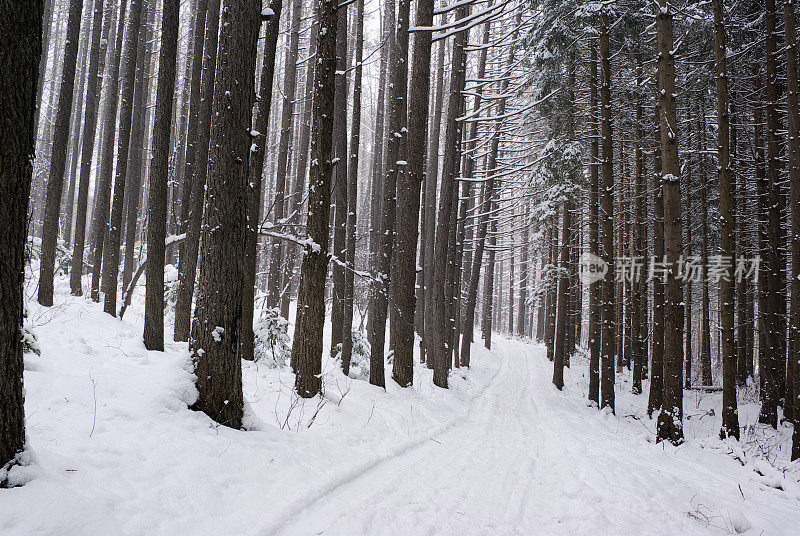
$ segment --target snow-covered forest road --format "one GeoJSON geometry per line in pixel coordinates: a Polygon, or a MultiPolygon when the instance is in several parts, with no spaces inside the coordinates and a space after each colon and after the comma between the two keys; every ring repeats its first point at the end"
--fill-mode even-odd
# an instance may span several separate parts
{"type": "Polygon", "coordinates": [[[662,535],[719,534],[745,532],[755,534],[798,534],[799,504],[747,478],[746,470],[729,458],[688,446],[680,448],[656,446],[632,436],[640,424],[621,423],[610,415],[607,419],[554,389],[549,378],[553,370],[540,348],[516,341],[500,340],[496,346],[503,363],[484,393],[473,401],[466,421],[432,440],[390,459],[330,491],[278,530],[277,535],[412,535],[431,534],[476,535],[606,535],[645,534],[662,535]]]}
{"type": "MultiPolygon", "coordinates": [[[[586,405],[586,358],[578,353],[565,375],[565,391],[555,390],[544,346],[498,336],[491,352],[475,341],[471,368],[452,370],[448,390],[432,386],[430,369],[417,363],[413,389],[403,389],[389,380],[385,390],[342,374],[338,363],[324,354],[324,395],[305,400],[294,395],[291,369],[243,361],[244,394],[247,406],[245,431],[218,426],[203,413],[187,409],[196,395],[185,344],[169,343],[165,352],[146,351],[138,335],[144,311],[137,298],[123,321],[110,317],[91,301],[69,297],[61,284],[56,308],[31,307],[32,325],[39,339],[41,355],[25,355],[27,431],[32,465],[13,468],[12,480],[26,485],[0,492],[0,532],[3,536],[96,535],[154,536],[235,534],[248,536],[471,535],[667,536],[734,534],[796,536],[800,521],[800,487],[794,479],[748,454],[745,465],[735,460],[736,446],[714,438],[720,422],[706,409],[719,401],[686,396],[687,444],[655,444],[654,424],[645,414],[646,396],[631,396],[625,373],[617,376],[617,416],[586,405]]],[[[745,424],[755,417],[742,414],[745,424]]]]}

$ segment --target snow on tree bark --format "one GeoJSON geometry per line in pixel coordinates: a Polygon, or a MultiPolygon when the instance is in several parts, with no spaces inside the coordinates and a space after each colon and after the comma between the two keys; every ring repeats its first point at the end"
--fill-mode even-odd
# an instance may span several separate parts
{"type": "Polygon", "coordinates": [[[189,346],[194,363],[199,395],[194,407],[221,424],[239,429],[242,423],[243,401],[239,339],[242,316],[242,289],[240,284],[230,284],[242,281],[247,225],[247,199],[249,175],[249,153],[252,142],[250,134],[254,99],[254,77],[256,54],[262,7],[259,0],[224,0],[223,4],[212,110],[206,204],[203,220],[202,245],[197,301],[189,346]]]}

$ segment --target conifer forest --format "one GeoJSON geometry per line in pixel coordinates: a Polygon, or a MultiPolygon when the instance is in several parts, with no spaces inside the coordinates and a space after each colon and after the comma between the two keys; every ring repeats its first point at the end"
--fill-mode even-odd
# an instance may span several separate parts
{"type": "Polygon", "coordinates": [[[0,534],[18,536],[330,535],[579,536],[800,535],[800,40],[794,0],[0,0],[0,534]]]}

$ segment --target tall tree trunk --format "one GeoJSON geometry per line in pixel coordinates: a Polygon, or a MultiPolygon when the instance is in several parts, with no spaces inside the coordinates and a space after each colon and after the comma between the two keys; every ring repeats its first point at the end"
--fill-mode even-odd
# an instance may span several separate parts
{"type": "Polygon", "coordinates": [[[364,36],[364,0],[358,0],[356,6],[356,21],[355,64],[353,86],[353,105],[351,124],[351,132],[347,183],[347,213],[346,236],[347,245],[345,261],[347,265],[343,294],[344,306],[342,328],[342,368],[345,375],[349,374],[349,370],[353,346],[352,328],[353,324],[355,262],[356,240],[356,214],[358,202],[358,178],[360,135],[361,117],[362,71],[364,36]]]}
{"type": "Polygon", "coordinates": [[[339,262],[332,263],[331,347],[331,354],[335,354],[342,341],[342,328],[343,324],[345,271],[341,263],[346,256],[347,188],[347,169],[348,165],[347,150],[347,108],[348,98],[347,71],[348,27],[347,4],[345,4],[337,16],[337,66],[334,111],[334,130],[337,134],[334,143],[334,157],[336,162],[332,187],[333,221],[333,254],[339,262]]]}
{"type": "MultiPolygon", "coordinates": [[[[693,343],[692,339],[693,321],[692,309],[693,299],[692,295],[693,285],[692,279],[687,278],[685,282],[684,294],[685,312],[684,318],[685,326],[685,348],[684,352],[685,364],[684,385],[686,390],[691,389],[691,385],[693,365],[693,343]]],[[[683,190],[683,200],[685,204],[686,224],[685,223],[686,241],[686,254],[688,260],[694,256],[693,251],[692,214],[693,216],[692,203],[692,173],[691,158],[687,156],[686,175],[685,186],[683,190]]],[[[687,112],[687,123],[691,124],[691,117],[687,112]]]]}
{"type": "MultiPolygon", "coordinates": [[[[380,244],[375,266],[377,280],[372,284],[368,322],[368,340],[371,348],[370,371],[370,384],[385,387],[384,356],[388,295],[390,288],[389,279],[395,239],[395,216],[397,184],[398,177],[406,173],[405,153],[408,133],[406,128],[407,88],[408,29],[410,12],[410,0],[399,0],[397,20],[395,26],[395,47],[390,78],[391,82],[389,90],[389,115],[386,154],[386,168],[383,189],[382,218],[380,244]]],[[[392,315],[396,314],[393,306],[392,315]]]]}
{"type": "Polygon", "coordinates": [[[395,10],[395,0],[386,0],[383,4],[382,35],[381,60],[380,65],[376,115],[375,137],[373,145],[373,159],[371,177],[369,264],[372,270],[377,264],[382,242],[381,238],[384,170],[384,146],[386,141],[385,130],[386,132],[385,117],[388,104],[390,97],[385,93],[388,86],[387,79],[390,75],[388,71],[388,65],[392,63],[393,57],[395,10]]]}
{"type": "MultiPolygon", "coordinates": [[[[413,382],[413,368],[416,267],[416,258],[419,228],[421,186],[425,178],[424,166],[427,137],[432,37],[430,32],[422,32],[415,35],[409,96],[408,136],[400,142],[407,144],[406,150],[401,150],[401,157],[407,160],[407,166],[398,174],[396,223],[397,241],[393,297],[395,301],[391,325],[395,342],[394,351],[393,378],[401,386],[410,386],[413,382]]],[[[433,22],[434,0],[422,0],[417,4],[416,26],[431,26],[433,22]]],[[[407,31],[402,41],[398,39],[398,53],[408,49],[407,31]]],[[[408,8],[403,9],[403,4],[410,4],[409,0],[401,0],[401,13],[408,13],[408,8]]]]}
{"type": "Polygon", "coordinates": [[[782,278],[785,260],[781,250],[783,246],[781,216],[785,208],[785,201],[780,184],[781,178],[780,160],[782,156],[779,136],[780,122],[778,106],[779,97],[777,60],[776,9],[775,0],[766,0],[764,15],[766,30],[766,120],[767,172],[769,203],[767,217],[767,232],[768,238],[764,255],[765,269],[761,275],[765,283],[765,308],[764,312],[765,332],[762,374],[764,378],[762,393],[762,405],[758,422],[777,428],[778,422],[777,407],[780,399],[785,353],[785,316],[786,310],[785,283],[782,278]]]}
{"type": "Polygon", "coordinates": [[[786,388],[792,392],[794,398],[791,402],[794,430],[793,434],[792,461],[800,459],[800,136],[800,100],[798,82],[798,63],[796,21],[793,3],[786,1],[784,6],[787,66],[788,152],[791,208],[791,248],[792,262],[790,274],[791,286],[790,320],[789,375],[788,381],[793,382],[791,389],[786,388]]]}
{"type": "Polygon", "coordinates": [[[321,326],[325,316],[324,293],[328,259],[328,232],[330,205],[331,177],[333,169],[332,156],[332,142],[335,86],[337,9],[335,5],[325,0],[316,0],[317,39],[317,65],[314,81],[313,118],[311,138],[311,164],[308,200],[307,233],[311,242],[306,248],[302,263],[291,362],[296,374],[296,390],[301,397],[312,397],[319,393],[321,388],[321,364],[323,345],[321,326]]]}
{"type": "Polygon", "coordinates": [[[548,269],[546,303],[546,318],[545,341],[547,352],[547,356],[550,361],[554,361],[556,321],[556,310],[557,282],[555,279],[555,271],[558,261],[558,248],[559,240],[558,217],[557,212],[551,218],[549,225],[548,238],[548,269]]]}
{"type": "MultiPolygon", "coordinates": [[[[430,133],[427,150],[426,174],[424,182],[425,193],[424,220],[422,232],[425,264],[421,263],[423,270],[423,302],[420,306],[423,310],[423,330],[420,334],[422,338],[420,351],[421,355],[426,357],[427,340],[429,336],[427,325],[432,314],[432,309],[433,261],[435,245],[439,151],[441,128],[441,114],[435,113],[430,128],[430,133]]],[[[437,58],[436,85],[436,92],[433,101],[433,110],[438,111],[443,110],[444,84],[444,71],[446,40],[441,40],[438,45],[437,58]]],[[[433,359],[426,359],[427,368],[433,369],[433,359]]],[[[420,40],[426,38],[422,34],[415,36],[415,40],[420,40]]],[[[416,157],[413,151],[409,156],[411,162],[416,157]]],[[[442,24],[446,23],[446,14],[442,14],[442,24]]]]}
{"type": "MultiPolygon", "coordinates": [[[[208,0],[197,0],[195,7],[193,23],[191,32],[192,42],[186,51],[191,57],[186,59],[190,66],[190,70],[187,66],[187,75],[191,78],[188,90],[188,119],[183,176],[184,182],[181,194],[181,212],[178,230],[178,234],[186,232],[190,210],[191,195],[196,153],[195,148],[200,105],[203,58],[203,52],[205,40],[205,29],[208,11],[208,0]]],[[[181,257],[183,254],[183,247],[181,246],[181,257]]]]}
{"type": "MultiPolygon", "coordinates": [[[[650,389],[648,401],[648,415],[652,418],[653,413],[659,410],[663,404],[664,315],[665,311],[664,298],[664,282],[659,278],[654,277],[652,281],[653,305],[651,336],[651,374],[650,389]]],[[[660,102],[657,98],[654,106],[655,124],[654,135],[655,139],[653,163],[653,205],[654,209],[653,226],[653,255],[659,262],[663,259],[665,251],[664,232],[664,212],[662,182],[662,155],[660,145],[661,133],[660,112],[660,102]]],[[[660,87],[658,78],[656,82],[657,93],[660,87]]]]}
{"type": "MultiPolygon", "coordinates": [[[[705,136],[706,132],[705,111],[701,97],[697,112],[697,150],[700,187],[701,223],[701,262],[702,266],[708,266],[708,252],[709,248],[708,241],[708,179],[705,164],[705,136]]],[[[702,384],[708,386],[713,384],[712,371],[710,313],[710,303],[708,278],[704,277],[701,282],[702,288],[702,313],[700,331],[700,358],[702,378],[702,384]]]]}
{"type": "MultiPolygon", "coordinates": [[[[306,81],[304,89],[304,103],[302,115],[303,119],[299,129],[299,148],[297,152],[297,161],[295,167],[295,179],[292,190],[293,194],[291,201],[292,212],[294,216],[293,223],[301,221],[300,213],[302,209],[302,193],[305,189],[308,166],[309,146],[311,137],[313,82],[315,61],[307,61],[306,81]]],[[[290,300],[291,296],[296,292],[298,276],[297,262],[301,249],[294,245],[290,245],[287,251],[288,259],[288,266],[286,270],[288,281],[285,292],[281,298],[281,316],[288,319],[290,300]]],[[[314,20],[312,7],[312,25],[309,31],[308,58],[315,58],[317,33],[314,20]]]]}
{"type": "MultiPolygon", "coordinates": [[[[682,253],[681,200],[679,177],[680,173],[677,145],[678,126],[676,110],[674,50],[671,7],[667,0],[659,0],[659,10],[657,16],[657,34],[659,97],[661,113],[662,193],[664,212],[664,246],[667,265],[674,267],[682,253]]],[[[664,326],[663,403],[658,419],[657,440],[670,440],[675,445],[683,442],[682,416],[683,412],[683,300],[681,282],[674,275],[666,278],[664,308],[664,326]]]]}
{"type": "MultiPolygon", "coordinates": [[[[636,100],[636,131],[634,199],[634,222],[633,226],[634,242],[634,250],[633,255],[643,259],[647,253],[647,211],[645,177],[645,167],[643,149],[645,142],[643,127],[644,115],[643,97],[639,96],[636,100]]],[[[645,364],[648,358],[647,349],[648,330],[647,325],[647,291],[645,278],[640,274],[633,282],[631,301],[632,331],[632,354],[633,372],[632,393],[639,394],[643,393],[642,384],[645,364]]],[[[637,86],[643,88],[642,61],[637,59],[637,86]]]]}
{"type": "Polygon", "coordinates": [[[72,107],[73,95],[83,0],[70,0],[66,39],[57,110],[53,134],[54,138],[53,142],[47,188],[42,239],[42,251],[40,263],[39,286],[37,298],[40,305],[49,306],[53,305],[53,293],[56,250],[67,152],[70,118],[72,107]]]}
{"type": "MultiPolygon", "coordinates": [[[[261,185],[265,152],[266,134],[271,105],[280,17],[282,6],[281,0],[270,0],[269,6],[272,11],[267,21],[264,48],[264,55],[259,86],[259,96],[256,101],[255,117],[251,134],[255,138],[250,149],[248,169],[249,175],[247,197],[248,201],[246,242],[242,288],[242,311],[240,339],[240,355],[243,359],[254,360],[254,338],[253,325],[258,234],[261,218],[261,185]]],[[[287,71],[287,75],[296,70],[290,67],[287,71]]],[[[295,0],[295,4],[300,4],[300,0],[295,0]]]]}
{"type": "MultiPolygon", "coordinates": [[[[600,169],[601,163],[599,155],[600,121],[600,112],[598,102],[598,39],[591,39],[590,46],[589,84],[590,90],[590,150],[589,227],[589,252],[596,257],[600,255],[599,232],[599,203],[600,169]]],[[[600,362],[602,326],[602,296],[603,282],[593,282],[589,287],[589,332],[588,336],[589,356],[589,375],[588,398],[599,406],[600,362]]]]}
{"type": "MultiPolygon", "coordinates": [[[[600,245],[601,257],[610,269],[615,266],[614,247],[614,207],[613,146],[611,116],[611,72],[608,15],[602,13],[599,39],[600,75],[601,144],[602,151],[601,170],[602,181],[600,191],[600,245]]],[[[614,366],[616,350],[614,293],[615,289],[614,277],[607,276],[602,281],[602,325],[600,367],[600,408],[609,407],[615,410],[615,375],[614,366]]]]}
{"type": "MultiPolygon", "coordinates": [[[[273,224],[280,230],[284,229],[281,225],[285,215],[285,193],[287,186],[286,178],[289,170],[288,162],[289,148],[294,121],[294,113],[297,73],[297,64],[299,45],[299,35],[302,11],[302,0],[294,0],[291,13],[291,30],[289,40],[289,47],[286,57],[286,66],[283,81],[281,121],[275,185],[275,198],[273,204],[273,224]]],[[[273,239],[270,245],[270,260],[266,306],[271,307],[278,307],[283,290],[282,277],[285,273],[284,252],[285,246],[280,239],[273,239]]]]}
{"type": "MultiPolygon", "coordinates": [[[[117,156],[110,221],[106,246],[103,251],[103,273],[104,309],[107,314],[116,315],[117,288],[119,269],[119,260],[124,196],[127,173],[128,154],[130,143],[133,96],[138,50],[138,44],[143,0],[131,0],[129,16],[125,26],[125,37],[123,48],[124,65],[120,73],[121,86],[117,156]]],[[[165,66],[159,60],[159,82],[162,70],[174,70],[174,66],[165,66]]],[[[156,339],[152,339],[155,346],[163,346],[163,333],[156,339]]],[[[153,251],[148,249],[148,267],[153,263],[153,251]]],[[[168,119],[166,125],[166,137],[169,144],[170,125],[168,119]]],[[[150,196],[152,200],[153,190],[153,178],[151,174],[150,196]]],[[[163,332],[163,306],[160,315],[163,332]]],[[[168,94],[171,101],[174,90],[170,89],[168,94]]],[[[170,43],[164,40],[162,29],[162,44],[170,43]]],[[[171,116],[173,106],[170,104],[169,111],[171,116]]],[[[157,96],[156,105],[161,104],[157,96]]],[[[166,174],[163,178],[166,185],[167,181],[166,174]]],[[[148,221],[149,226],[153,225],[153,221],[148,221]]],[[[167,172],[166,162],[163,172],[167,172]]],[[[160,60],[165,57],[161,53],[160,60]]],[[[163,258],[159,261],[163,266],[163,258]]],[[[161,278],[163,282],[163,268],[161,278]]],[[[158,177],[156,183],[162,178],[158,177]]]]}
{"type": "Polygon", "coordinates": [[[113,170],[114,143],[117,123],[117,109],[119,101],[119,94],[118,89],[125,21],[124,15],[127,1],[122,0],[119,8],[115,37],[116,43],[113,49],[109,48],[106,62],[110,65],[109,74],[109,79],[104,96],[103,122],[101,129],[102,135],[100,139],[101,146],[98,151],[99,164],[96,178],[97,188],[91,222],[92,251],[91,259],[92,265],[91,299],[99,302],[100,279],[111,191],[111,182],[113,170]]]}
{"type": "MultiPolygon", "coordinates": [[[[715,53],[718,127],[718,174],[720,197],[720,226],[721,240],[720,253],[723,258],[729,257],[732,263],[735,258],[734,215],[733,183],[730,164],[730,124],[728,112],[727,45],[724,18],[723,0],[713,0],[715,36],[715,53]]],[[[720,283],[720,291],[721,355],[723,366],[723,402],[721,438],[732,437],[739,438],[739,428],[736,392],[736,351],[734,337],[734,285],[731,273],[729,277],[723,277],[720,283]]]]}
{"type": "MultiPolygon", "coordinates": [[[[557,283],[558,287],[557,296],[557,315],[555,341],[553,383],[559,390],[564,388],[563,369],[565,365],[567,349],[567,295],[568,279],[560,272],[568,269],[569,255],[568,238],[571,232],[571,212],[572,208],[570,202],[565,202],[563,206],[562,231],[563,240],[560,250],[560,269],[557,283]]],[[[613,395],[613,381],[611,390],[613,395]]]]}
{"type": "Polygon", "coordinates": [[[72,222],[74,211],[77,170],[82,144],[84,140],[82,136],[82,123],[84,119],[84,106],[86,99],[85,91],[87,83],[87,69],[90,55],[96,53],[97,46],[92,51],[93,37],[95,29],[99,29],[102,23],[102,0],[96,0],[83,5],[87,12],[81,17],[87,22],[82,25],[79,41],[79,49],[77,57],[75,87],[77,91],[73,97],[72,109],[69,132],[69,142],[67,150],[68,165],[66,169],[65,180],[68,184],[67,192],[62,201],[60,231],[59,235],[68,249],[71,243],[72,222]]]}
{"type": "Polygon", "coordinates": [[[0,467],[5,467],[25,446],[23,363],[23,349],[21,333],[24,311],[24,275],[28,209],[33,170],[35,129],[34,116],[37,100],[37,83],[42,47],[43,0],[34,0],[29,2],[8,2],[0,10],[0,27],[6,31],[0,61],[0,109],[0,179],[4,192],[0,199],[0,287],[2,291],[0,302],[0,467]]]}
{"type": "Polygon", "coordinates": [[[149,114],[147,109],[151,93],[150,83],[151,63],[154,48],[153,42],[156,9],[152,0],[144,8],[148,13],[144,39],[139,41],[139,51],[137,57],[137,69],[134,90],[131,135],[128,157],[128,173],[129,179],[126,183],[127,191],[125,205],[125,248],[122,277],[122,287],[127,288],[133,274],[136,234],[139,221],[139,204],[141,187],[146,168],[143,156],[145,152],[145,131],[149,114]]]}
{"type": "Polygon", "coordinates": [[[87,74],[86,102],[83,123],[83,142],[81,148],[75,227],[75,237],[73,243],[73,253],[70,280],[71,293],[76,296],[82,295],[83,256],[84,256],[89,184],[97,123],[98,107],[102,83],[104,58],[108,47],[108,35],[111,25],[112,11],[111,2],[105,2],[105,10],[103,0],[96,0],[92,34],[92,41],[87,74]],[[102,18],[102,30],[98,17],[102,18]]]}
{"type": "MultiPolygon", "coordinates": [[[[462,94],[466,78],[466,53],[465,49],[467,32],[463,30],[454,37],[451,64],[452,68],[448,98],[445,137],[445,154],[443,160],[440,201],[439,202],[433,263],[434,274],[431,299],[432,307],[429,324],[432,329],[428,351],[429,359],[433,358],[434,368],[433,382],[440,387],[447,388],[451,351],[449,335],[449,318],[445,302],[447,298],[446,288],[448,267],[451,255],[451,243],[454,237],[451,230],[456,206],[454,198],[456,183],[456,176],[459,171],[459,143],[461,136],[461,123],[456,120],[461,114],[464,102],[462,94]]],[[[469,16],[469,5],[457,9],[458,19],[463,19],[469,16]]]]}
{"type": "Polygon", "coordinates": [[[213,103],[207,188],[207,205],[203,217],[203,232],[197,304],[193,320],[190,347],[197,378],[198,399],[194,407],[221,424],[240,429],[243,410],[243,402],[239,338],[241,318],[242,290],[240,285],[230,283],[242,281],[247,225],[247,195],[249,176],[248,154],[252,142],[250,135],[254,97],[254,75],[260,22],[261,2],[257,0],[224,0],[218,52],[218,67],[214,81],[213,103]]]}
{"type": "MultiPolygon", "coordinates": [[[[157,86],[152,158],[150,165],[151,172],[149,182],[145,308],[143,338],[145,347],[149,350],[164,351],[164,267],[167,209],[167,188],[169,177],[168,161],[175,79],[179,18],[179,0],[165,0],[162,14],[158,82],[157,86]]],[[[116,256],[109,257],[113,268],[112,280],[113,288],[109,286],[106,295],[107,305],[110,292],[116,293],[116,279],[117,269],[116,256]]],[[[132,86],[129,92],[123,91],[123,98],[132,98],[132,86]]],[[[118,183],[114,190],[116,195],[116,189],[122,185],[118,183]]],[[[126,65],[126,70],[134,68],[126,65]]],[[[110,247],[115,243],[110,239],[110,247]]],[[[135,42],[130,45],[135,49],[135,42]]]]}
{"type": "Polygon", "coordinates": [[[195,149],[196,153],[193,169],[192,188],[185,242],[179,264],[179,283],[175,309],[174,334],[174,341],[186,341],[189,337],[193,295],[197,269],[204,199],[206,198],[206,183],[210,145],[210,134],[217,58],[220,0],[209,0],[205,34],[205,44],[203,50],[203,65],[201,87],[201,98],[198,111],[198,126],[195,149]]]}

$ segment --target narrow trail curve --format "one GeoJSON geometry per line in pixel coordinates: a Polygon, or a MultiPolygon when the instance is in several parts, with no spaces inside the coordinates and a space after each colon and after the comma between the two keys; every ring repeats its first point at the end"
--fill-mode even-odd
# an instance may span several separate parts
{"type": "MultiPolygon", "coordinates": [[[[269,534],[282,535],[501,535],[612,535],[621,534],[684,535],[725,534],[691,516],[697,509],[718,520],[711,523],[724,528],[743,513],[767,534],[783,534],[779,519],[772,519],[763,510],[775,512],[776,497],[735,476],[736,463],[718,454],[705,454],[682,457],[680,448],[667,451],[639,438],[630,426],[621,426],[618,420],[587,407],[583,401],[555,390],[550,381],[552,366],[542,355],[542,348],[500,339],[496,345],[502,361],[498,374],[472,408],[466,421],[405,452],[376,465],[320,497],[269,534]],[[743,503],[739,484],[750,501],[743,503]]],[[[779,508],[797,508],[788,501],[781,501],[779,508]]]]}

